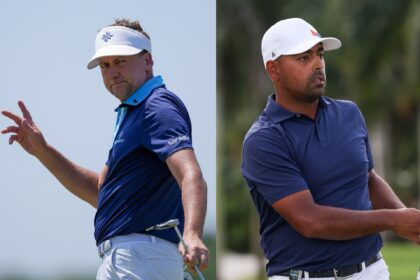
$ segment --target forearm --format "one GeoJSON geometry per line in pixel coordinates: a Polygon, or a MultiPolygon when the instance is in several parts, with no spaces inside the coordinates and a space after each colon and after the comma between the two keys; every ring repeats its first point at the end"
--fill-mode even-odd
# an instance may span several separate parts
{"type": "Polygon", "coordinates": [[[415,242],[420,242],[420,210],[409,208],[393,209],[371,210],[354,210],[322,205],[315,203],[310,192],[305,190],[286,197],[276,202],[271,206],[298,232],[308,238],[318,238],[332,240],[345,240],[357,238],[381,232],[387,230],[393,230],[397,235],[415,242]]]}
{"type": "Polygon", "coordinates": [[[206,269],[208,261],[208,250],[202,240],[204,223],[206,214],[207,204],[207,186],[194,153],[192,149],[183,149],[169,156],[166,161],[170,170],[181,188],[182,200],[185,218],[184,229],[184,239],[189,249],[180,246],[180,250],[186,264],[192,272],[194,268],[197,263],[200,269],[206,269]]]}
{"type": "Polygon", "coordinates": [[[75,164],[68,159],[53,147],[47,144],[41,151],[34,155],[59,181],[64,186],[71,192],[83,200],[95,207],[97,206],[98,188],[98,174],[75,164]]]}
{"type": "Polygon", "coordinates": [[[369,195],[372,202],[373,209],[396,209],[405,208],[405,206],[397,196],[392,189],[387,183],[387,182],[378,175],[376,173],[373,169],[369,174],[369,195]]]}
{"type": "Polygon", "coordinates": [[[182,202],[184,210],[185,218],[184,235],[194,235],[202,238],[207,206],[207,185],[200,173],[197,174],[190,177],[185,177],[181,183],[182,193],[182,202]]]}
{"type": "Polygon", "coordinates": [[[306,237],[317,238],[332,240],[345,240],[357,238],[381,232],[387,230],[392,230],[394,226],[396,216],[393,210],[388,210],[358,211],[326,206],[317,206],[317,209],[312,210],[313,214],[309,218],[312,220],[306,222],[307,226],[303,225],[300,226],[302,232],[306,237]]]}

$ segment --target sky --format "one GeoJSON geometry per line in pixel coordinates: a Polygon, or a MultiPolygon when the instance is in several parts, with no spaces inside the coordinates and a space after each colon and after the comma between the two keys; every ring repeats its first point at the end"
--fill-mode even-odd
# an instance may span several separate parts
{"type": "MultiPolygon", "coordinates": [[[[17,100],[23,100],[29,109],[35,122],[48,142],[77,164],[98,172],[106,162],[116,117],[114,110],[120,102],[107,92],[103,84],[99,69],[87,70],[86,65],[94,52],[94,40],[98,30],[113,23],[113,19],[125,17],[134,20],[139,20],[142,26],[151,36],[155,75],[162,75],[168,88],[182,98],[189,111],[193,127],[193,144],[209,189],[208,213],[205,228],[207,234],[215,233],[216,221],[216,34],[215,1],[196,1],[190,0],[168,1],[157,0],[153,1],[109,1],[89,0],[60,1],[54,0],[35,1],[1,0],[0,5],[0,110],[6,109],[18,113],[17,100]]],[[[0,279],[5,273],[18,272],[33,277],[54,277],[62,272],[77,273],[90,273],[93,279],[100,262],[96,252],[93,222],[95,209],[66,190],[40,163],[37,159],[25,153],[18,144],[8,146],[8,136],[0,135],[0,249],[0,279]]],[[[11,121],[0,115],[0,129],[11,125],[11,121]]]]}

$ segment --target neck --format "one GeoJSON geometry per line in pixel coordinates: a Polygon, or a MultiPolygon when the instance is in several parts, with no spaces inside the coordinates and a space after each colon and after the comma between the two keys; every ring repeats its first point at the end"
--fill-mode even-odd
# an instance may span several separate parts
{"type": "Polygon", "coordinates": [[[288,110],[292,112],[301,114],[305,115],[314,120],[316,116],[318,109],[319,101],[319,97],[314,100],[301,100],[295,97],[294,95],[286,93],[277,89],[276,90],[275,94],[276,96],[276,103],[288,110]]]}

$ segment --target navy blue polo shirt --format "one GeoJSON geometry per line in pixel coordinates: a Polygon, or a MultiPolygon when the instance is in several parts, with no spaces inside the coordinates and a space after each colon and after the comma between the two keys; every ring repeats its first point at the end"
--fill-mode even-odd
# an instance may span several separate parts
{"type": "Polygon", "coordinates": [[[284,197],[303,190],[309,190],[317,204],[356,210],[372,210],[368,187],[368,173],[373,167],[367,129],[360,110],[353,102],[336,100],[321,96],[316,120],[286,110],[276,103],[274,95],[269,98],[265,109],[249,130],[244,140],[243,151],[242,172],[248,185],[251,196],[260,216],[260,243],[268,260],[267,272],[269,276],[292,269],[302,269],[308,271],[318,271],[360,263],[374,256],[383,245],[379,234],[370,235],[362,238],[340,241],[306,238],[289,225],[286,220],[270,206],[284,197]]]}
{"type": "Polygon", "coordinates": [[[118,114],[113,144],[106,163],[108,170],[104,183],[99,192],[97,212],[95,218],[95,237],[97,244],[114,236],[136,233],[151,234],[175,243],[179,242],[176,232],[172,229],[145,232],[146,228],[166,221],[170,219],[179,219],[180,223],[179,228],[183,231],[184,223],[184,214],[182,205],[180,188],[165,162],[168,156],[182,149],[192,148],[191,129],[191,124],[188,112],[181,100],[173,93],[166,89],[161,77],[157,76],[147,81],[125,101],[117,108],[118,114]]]}

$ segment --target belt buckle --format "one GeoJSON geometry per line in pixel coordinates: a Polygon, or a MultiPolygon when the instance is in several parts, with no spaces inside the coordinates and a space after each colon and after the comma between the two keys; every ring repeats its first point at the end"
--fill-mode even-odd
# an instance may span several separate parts
{"type": "Polygon", "coordinates": [[[99,244],[98,247],[98,254],[101,259],[104,255],[102,248],[101,249],[102,246],[101,245],[103,244],[99,244]]]}
{"type": "Polygon", "coordinates": [[[111,240],[106,240],[104,241],[98,245],[98,253],[101,259],[102,258],[103,258],[108,251],[112,248],[112,245],[111,240]]]}
{"type": "Polygon", "coordinates": [[[338,279],[338,275],[337,274],[338,270],[335,268],[333,268],[334,279],[335,278],[337,280],[338,279]]]}
{"type": "Polygon", "coordinates": [[[352,277],[353,274],[348,275],[343,277],[339,277],[338,274],[337,276],[338,270],[335,268],[332,269],[334,275],[334,279],[337,280],[342,280],[347,279],[351,277],[352,277]]]}
{"type": "Polygon", "coordinates": [[[300,280],[302,279],[303,271],[301,270],[292,270],[294,269],[290,270],[289,279],[292,280],[300,280]]]}

